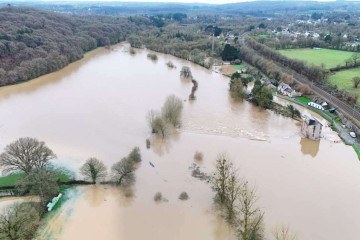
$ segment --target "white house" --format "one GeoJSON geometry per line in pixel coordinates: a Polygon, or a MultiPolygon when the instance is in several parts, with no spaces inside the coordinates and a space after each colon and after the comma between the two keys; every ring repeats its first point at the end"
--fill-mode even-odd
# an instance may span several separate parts
{"type": "Polygon", "coordinates": [[[324,107],[322,105],[312,102],[308,102],[308,106],[310,106],[320,110],[324,110],[324,107]]]}
{"type": "Polygon", "coordinates": [[[314,140],[318,140],[321,138],[322,126],[322,125],[318,120],[311,116],[304,115],[303,120],[301,126],[301,132],[304,137],[314,140]]]}
{"type": "Polygon", "coordinates": [[[301,96],[301,93],[297,92],[290,87],[289,85],[282,82],[278,85],[277,90],[278,92],[283,95],[286,96],[290,97],[294,97],[301,96]]]}

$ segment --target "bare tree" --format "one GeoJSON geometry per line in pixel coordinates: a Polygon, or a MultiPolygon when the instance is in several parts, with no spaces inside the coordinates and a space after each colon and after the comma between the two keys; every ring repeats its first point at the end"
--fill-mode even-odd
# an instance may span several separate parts
{"type": "Polygon", "coordinates": [[[30,194],[37,195],[39,196],[42,207],[45,208],[48,202],[55,196],[59,193],[58,178],[56,174],[53,170],[44,168],[42,169],[35,169],[29,173],[19,180],[17,184],[17,188],[20,193],[25,193],[30,192],[30,194]]]}
{"type": "Polygon", "coordinates": [[[129,181],[133,179],[134,175],[133,173],[136,169],[136,163],[138,163],[142,161],[139,147],[136,147],[132,149],[132,150],[128,155],[128,156],[122,159],[118,162],[113,165],[111,169],[112,175],[113,180],[119,185],[123,183],[123,181],[129,181]]]}
{"type": "Polygon", "coordinates": [[[133,178],[133,172],[135,171],[135,167],[133,162],[127,158],[123,158],[118,162],[113,165],[111,169],[113,180],[119,185],[121,185],[122,184],[124,180],[129,180],[133,178]]]}
{"type": "Polygon", "coordinates": [[[182,100],[174,95],[169,95],[171,96],[168,96],[161,110],[163,119],[170,124],[175,127],[176,127],[180,126],[181,116],[183,107],[183,103],[182,100]]]}
{"type": "Polygon", "coordinates": [[[0,239],[7,240],[24,240],[33,239],[34,236],[40,224],[40,215],[34,206],[30,203],[17,203],[6,208],[0,216],[0,239]]]}
{"type": "Polygon", "coordinates": [[[236,170],[232,169],[231,170],[229,176],[226,180],[225,189],[225,200],[224,205],[226,212],[226,217],[229,222],[229,223],[233,224],[236,220],[237,214],[236,204],[239,199],[241,195],[241,191],[243,191],[243,184],[239,178],[238,178],[236,170]]]}
{"type": "Polygon", "coordinates": [[[187,66],[183,66],[180,72],[180,76],[184,78],[192,78],[192,74],[190,68],[187,66]]]}
{"type": "Polygon", "coordinates": [[[83,165],[80,169],[80,173],[87,179],[91,180],[93,184],[95,184],[97,180],[102,180],[106,178],[107,174],[107,169],[104,163],[101,161],[95,158],[89,158],[83,165]]]}
{"type": "Polygon", "coordinates": [[[153,133],[157,134],[161,134],[161,135],[163,138],[168,134],[169,128],[168,124],[166,122],[159,113],[153,110],[151,110],[148,114],[148,121],[153,133]]]}
{"type": "Polygon", "coordinates": [[[255,206],[257,200],[256,193],[256,188],[248,188],[248,183],[244,183],[242,191],[240,193],[238,207],[238,215],[237,213],[238,223],[237,230],[242,240],[251,240],[255,239],[257,240],[263,238],[263,221],[264,213],[260,209],[255,206]]]}
{"type": "Polygon", "coordinates": [[[276,229],[275,228],[274,235],[275,240],[295,240],[297,239],[296,235],[291,232],[289,227],[284,225],[282,225],[282,226],[276,229]]]}
{"type": "Polygon", "coordinates": [[[219,154],[216,160],[215,172],[212,174],[211,178],[211,182],[212,188],[216,193],[216,197],[220,204],[225,204],[226,199],[227,183],[228,180],[231,175],[233,165],[232,163],[225,154],[219,154]]]}
{"type": "Polygon", "coordinates": [[[354,78],[353,76],[352,83],[353,81],[353,86],[354,88],[358,88],[358,86],[360,83],[360,77],[356,76],[354,78]]]}
{"type": "Polygon", "coordinates": [[[5,147],[5,151],[0,155],[0,167],[2,167],[4,172],[21,171],[25,172],[26,174],[30,173],[34,169],[39,169],[44,168],[48,165],[50,160],[55,158],[56,156],[51,149],[48,148],[45,143],[36,139],[27,137],[25,138],[21,138],[10,144],[5,147]]]}

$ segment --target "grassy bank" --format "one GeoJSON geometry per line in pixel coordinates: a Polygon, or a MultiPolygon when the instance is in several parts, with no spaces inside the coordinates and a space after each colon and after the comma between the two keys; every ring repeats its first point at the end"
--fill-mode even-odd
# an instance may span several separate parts
{"type": "MultiPolygon", "coordinates": [[[[19,179],[23,176],[24,176],[24,173],[13,173],[8,175],[0,177],[0,187],[14,187],[19,179]]],[[[66,182],[70,180],[70,178],[69,174],[63,173],[58,173],[57,175],[58,179],[62,182],[66,182]]]]}
{"type": "Polygon", "coordinates": [[[353,52],[344,51],[328,49],[288,49],[286,50],[279,50],[280,53],[290,58],[302,60],[310,64],[315,64],[313,65],[321,66],[321,64],[324,64],[327,69],[332,68],[337,66],[338,65],[345,65],[345,60],[346,60],[352,56],[353,52]]]}
{"type": "MultiPolygon", "coordinates": [[[[339,71],[334,74],[329,76],[329,78],[328,78],[331,84],[337,85],[339,89],[343,89],[355,94],[360,94],[360,88],[353,88],[353,84],[352,81],[353,77],[358,76],[360,76],[360,66],[359,68],[355,68],[346,70],[339,71]]],[[[359,104],[359,99],[358,102],[359,104]]]]}

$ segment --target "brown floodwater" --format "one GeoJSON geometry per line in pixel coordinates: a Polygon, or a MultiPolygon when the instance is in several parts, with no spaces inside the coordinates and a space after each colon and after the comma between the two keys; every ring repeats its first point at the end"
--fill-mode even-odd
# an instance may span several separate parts
{"type": "Polygon", "coordinates": [[[190,169],[195,151],[201,151],[205,157],[199,164],[204,172],[212,172],[216,155],[225,152],[235,163],[241,176],[257,187],[259,199],[258,206],[265,211],[266,236],[270,240],[272,231],[279,225],[286,224],[303,240],[336,240],[340,239],[357,240],[360,233],[360,222],[357,218],[360,214],[360,164],[352,148],[336,141],[337,137],[321,118],[317,116],[324,124],[324,137],[319,143],[301,138],[299,122],[257,108],[247,102],[233,102],[228,93],[228,79],[219,74],[171,56],[160,54],[157,62],[147,59],[147,50],[137,50],[137,55],[129,55],[127,45],[116,45],[112,50],[98,49],[83,59],[57,72],[20,85],[0,88],[0,149],[19,137],[30,136],[43,140],[58,155],[57,163],[68,167],[76,171],[87,158],[94,156],[104,161],[108,167],[123,157],[135,146],[140,146],[143,160],[136,172],[135,184],[127,189],[104,186],[79,187],[71,190],[71,199],[66,202],[61,209],[52,215],[47,226],[42,230],[39,239],[157,239],[212,239],[217,240],[234,239],[234,234],[218,214],[213,204],[213,194],[208,184],[192,177],[190,169]],[[184,100],[183,123],[180,131],[163,140],[152,137],[146,122],[146,115],[150,109],[159,109],[169,94],[175,94],[184,100]],[[197,100],[191,103],[187,100],[191,91],[192,83],[180,79],[179,72],[183,65],[191,67],[193,75],[200,84],[196,94],[197,100]],[[156,192],[161,192],[167,201],[156,203],[153,198],[156,192]],[[189,194],[190,200],[180,201],[178,197],[183,190],[189,194]],[[171,59],[178,69],[170,69],[164,64],[171,59]],[[151,149],[146,149],[145,138],[151,138],[152,144],[151,149]]]}

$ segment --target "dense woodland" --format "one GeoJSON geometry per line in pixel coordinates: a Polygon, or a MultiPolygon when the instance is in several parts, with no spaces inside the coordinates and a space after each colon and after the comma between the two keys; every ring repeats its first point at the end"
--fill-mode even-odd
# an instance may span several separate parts
{"type": "Polygon", "coordinates": [[[142,25],[123,17],[93,16],[77,16],[51,13],[43,11],[26,8],[5,7],[0,9],[0,86],[6,85],[28,80],[53,71],[60,69],[70,63],[81,58],[84,53],[97,47],[110,45],[125,40],[129,33],[135,33],[140,30],[142,25]]]}

